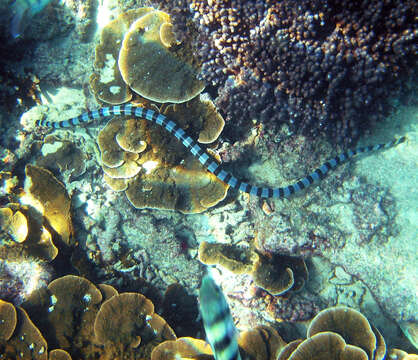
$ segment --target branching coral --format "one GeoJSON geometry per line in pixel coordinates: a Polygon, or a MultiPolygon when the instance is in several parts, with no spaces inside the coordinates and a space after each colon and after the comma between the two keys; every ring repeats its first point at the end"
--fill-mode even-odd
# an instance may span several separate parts
{"type": "Polygon", "coordinates": [[[235,126],[255,117],[272,125],[285,122],[291,125],[293,129],[307,133],[325,131],[338,141],[349,141],[356,138],[367,128],[374,124],[388,108],[388,97],[399,93],[402,84],[398,81],[414,73],[413,69],[416,63],[416,41],[418,34],[416,23],[416,7],[414,1],[397,2],[392,0],[354,1],[281,1],[259,0],[252,2],[237,0],[224,2],[205,0],[176,1],[165,0],[162,7],[173,14],[174,28],[192,42],[202,63],[202,78],[218,90],[217,106],[224,111],[227,121],[231,121],[235,126]],[[198,33],[191,39],[192,28],[198,33]]]}

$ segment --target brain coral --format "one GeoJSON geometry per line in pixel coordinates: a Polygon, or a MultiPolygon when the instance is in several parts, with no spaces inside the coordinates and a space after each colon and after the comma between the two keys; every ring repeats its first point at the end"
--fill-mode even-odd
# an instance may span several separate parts
{"type": "Polygon", "coordinates": [[[415,19],[417,14],[415,1],[374,0],[362,1],[307,0],[295,2],[291,0],[280,1],[260,0],[250,2],[242,0],[222,1],[201,0],[179,1],[165,0],[163,5],[172,15],[175,29],[186,38],[191,28],[181,24],[192,24],[199,34],[191,40],[202,63],[202,79],[215,86],[218,93],[217,104],[225,113],[227,120],[233,121],[235,125],[243,119],[256,117],[276,123],[286,122],[304,133],[312,133],[325,130],[337,140],[349,140],[357,137],[363,130],[375,122],[387,109],[389,96],[399,93],[400,79],[411,73],[416,63],[418,29],[415,19]]]}

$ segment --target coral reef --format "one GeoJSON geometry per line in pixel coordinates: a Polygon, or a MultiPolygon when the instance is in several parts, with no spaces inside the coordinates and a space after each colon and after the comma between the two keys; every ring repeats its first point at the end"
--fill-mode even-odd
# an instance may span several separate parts
{"type": "Polygon", "coordinates": [[[393,349],[389,351],[388,355],[388,359],[393,360],[416,360],[418,359],[418,355],[412,354],[408,354],[407,352],[397,349],[393,349]]]}
{"type": "MultiPolygon", "coordinates": [[[[200,143],[210,143],[216,140],[224,126],[223,118],[218,114],[214,105],[207,99],[198,100],[197,96],[204,88],[203,82],[196,79],[197,71],[193,62],[193,56],[186,56],[188,50],[180,45],[175,39],[169,14],[148,7],[124,12],[116,19],[103,28],[100,42],[96,48],[95,70],[90,79],[91,88],[98,100],[113,104],[119,104],[131,100],[134,93],[141,95],[140,101],[153,101],[159,104],[169,102],[177,104],[187,102],[187,105],[162,107],[163,111],[179,121],[183,127],[197,129],[200,143]]],[[[138,208],[152,208],[175,209],[188,213],[200,212],[216,204],[226,196],[227,186],[211,174],[202,169],[198,161],[192,160],[184,151],[172,152],[171,147],[178,148],[174,142],[166,140],[162,129],[153,129],[145,121],[114,119],[99,133],[98,141],[101,151],[106,183],[115,191],[124,191],[132,205],[138,208]]]]}
{"type": "MultiPolygon", "coordinates": [[[[252,330],[241,332],[238,339],[240,353],[243,358],[249,358],[257,360],[281,360],[336,359],[381,360],[385,358],[387,351],[385,342],[378,330],[374,328],[362,314],[347,307],[332,307],[321,312],[311,321],[307,333],[307,339],[303,340],[299,339],[286,343],[275,329],[270,327],[257,327],[252,330]]],[[[151,360],[157,360],[162,359],[162,354],[166,355],[165,359],[175,359],[181,357],[193,358],[206,357],[212,353],[201,340],[190,338],[180,338],[175,341],[164,342],[156,347],[151,354],[151,360]]],[[[417,355],[409,354],[396,349],[389,351],[389,359],[413,359],[417,355]]]]}
{"type": "MultiPolygon", "coordinates": [[[[355,168],[341,167],[333,178],[288,201],[258,201],[231,191],[223,201],[199,214],[130,207],[123,194],[112,192],[103,181],[100,156],[114,155],[136,170],[133,159],[156,149],[162,166],[189,167],[187,153],[162,133],[151,135],[150,126],[136,132],[141,125],[126,118],[112,142],[117,152],[100,154],[96,141],[100,125],[48,134],[46,129],[34,128],[34,120],[61,121],[98,106],[87,88],[97,41],[89,41],[95,22],[95,1],[68,0],[50,3],[51,9],[28,25],[28,30],[21,42],[10,46],[2,42],[2,98],[8,109],[0,114],[2,143],[0,147],[1,167],[22,175],[26,163],[35,163],[55,173],[71,195],[75,237],[70,226],[54,224],[52,213],[60,208],[60,220],[68,220],[69,196],[61,197],[63,208],[50,204],[35,216],[51,233],[52,245],[60,252],[51,263],[53,252],[41,257],[0,261],[0,298],[19,305],[37,287],[41,304],[27,310],[48,343],[48,350],[59,346],[57,338],[68,348],[49,351],[48,358],[116,357],[121,348],[126,356],[140,351],[148,335],[130,332],[137,324],[147,326],[147,318],[128,322],[120,307],[132,308],[116,290],[141,293],[148,298],[178,336],[204,337],[197,318],[195,293],[203,268],[198,259],[198,246],[204,241],[248,248],[256,236],[264,270],[271,273],[271,260],[286,260],[288,256],[304,256],[311,277],[301,276],[304,288],[274,296],[256,285],[252,276],[231,274],[216,266],[238,328],[253,331],[246,341],[250,358],[277,360],[274,342],[276,329],[288,342],[299,336],[295,333],[322,308],[343,303],[362,311],[377,326],[391,346],[411,351],[397,324],[414,344],[416,333],[413,260],[414,244],[405,237],[417,238],[412,231],[402,235],[403,223],[414,218],[414,193],[404,177],[414,184],[414,139],[409,130],[392,118],[382,138],[368,139],[366,144],[384,142],[389,138],[408,132],[408,142],[398,149],[357,161],[355,168]],[[107,330],[99,345],[94,332],[94,321],[102,304],[108,302],[116,307],[102,313],[121,332],[107,330]],[[116,286],[92,284],[76,278],[57,288],[44,288],[54,273],[74,273],[70,263],[86,278],[116,286]],[[397,201],[409,191],[408,213],[405,217],[405,205],[397,201]],[[20,118],[17,113],[38,102],[43,102],[20,118]],[[62,252],[60,246],[71,247],[71,254],[62,252]],[[52,325],[43,323],[38,317],[55,321],[52,325]],[[366,180],[367,173],[374,173],[376,180],[366,180]],[[158,299],[170,283],[163,301],[158,299]],[[256,327],[268,324],[277,329],[256,327]],[[362,166],[367,172],[356,172],[362,166]]],[[[245,180],[268,186],[291,182],[337,151],[321,139],[291,134],[296,129],[310,134],[324,128],[338,142],[338,135],[348,141],[363,125],[366,129],[387,109],[385,97],[393,95],[414,59],[415,33],[410,33],[410,2],[376,1],[361,3],[312,2],[308,11],[303,0],[299,9],[289,2],[255,1],[252,7],[240,0],[231,2],[167,0],[171,22],[156,21],[159,48],[179,59],[192,59],[187,63],[197,70],[203,64],[202,80],[207,81],[207,91],[218,100],[199,113],[196,104],[204,103],[198,96],[182,105],[156,105],[129,90],[135,101],[157,110],[180,123],[192,137],[220,154],[231,170],[245,180]],[[385,17],[387,26],[373,28],[376,37],[368,39],[369,30],[385,17]],[[224,123],[219,112],[225,113],[226,127],[218,141],[224,123]],[[383,30],[393,38],[379,40],[383,30]],[[362,23],[360,29],[349,29],[354,22],[362,23]],[[265,60],[273,53],[271,70],[265,60]],[[347,63],[350,53],[355,54],[353,63],[347,63]],[[311,48],[320,50],[318,61],[311,48]],[[372,48],[382,42],[387,49],[372,48]],[[373,17],[367,10],[377,7],[373,17]],[[362,122],[371,112],[370,122],[362,122]],[[340,52],[348,55],[338,61],[340,52]],[[245,37],[234,37],[241,30],[245,37]],[[359,116],[351,122],[355,110],[359,116]],[[200,64],[193,55],[200,55],[200,64]]],[[[8,246],[30,250],[31,220],[23,205],[13,207],[23,181],[1,173],[1,178],[7,177],[0,191],[0,208],[7,208],[2,226],[8,246]]],[[[97,17],[116,19],[122,8],[145,5],[140,0],[100,2],[100,8],[108,6],[112,17],[97,17]]],[[[333,334],[329,338],[347,351],[354,341],[342,334],[345,344],[333,334]]],[[[386,357],[412,359],[413,355],[393,350],[386,357]]],[[[119,62],[119,46],[112,57],[105,54],[104,63],[119,62]]],[[[30,173],[33,179],[50,175],[30,173]]],[[[126,85],[116,65],[121,82],[114,86],[126,85]]],[[[102,75],[114,76],[114,67],[102,75]]],[[[49,197],[37,197],[43,203],[51,201],[49,197]]],[[[192,210],[205,207],[192,202],[192,210]]],[[[150,358],[151,344],[143,358],[150,358]]],[[[141,163],[140,175],[147,174],[141,163]]],[[[0,334],[0,350],[5,343],[0,334]]],[[[360,356],[373,351],[365,348],[360,356]]],[[[60,186],[43,182],[54,189],[60,186]]],[[[168,184],[173,176],[162,179],[168,184]]],[[[191,195],[197,203],[201,198],[191,195]]]]}
{"type": "Polygon", "coordinates": [[[20,358],[24,359],[47,360],[47,343],[38,329],[33,323],[24,309],[17,307],[16,308],[11,304],[0,300],[0,313],[2,326],[0,340],[0,352],[2,357],[13,359],[20,358]]]}
{"type": "Polygon", "coordinates": [[[27,165],[25,169],[26,176],[25,181],[25,187],[26,193],[23,203],[29,204],[33,207],[45,218],[47,223],[58,236],[63,243],[68,246],[73,245],[73,230],[70,211],[71,203],[70,197],[67,193],[64,185],[56,179],[50,171],[40,167],[32,165],[27,165]]]}
{"type": "Polygon", "coordinates": [[[188,337],[183,337],[176,340],[166,341],[156,347],[153,351],[151,356],[151,360],[164,360],[184,358],[192,358],[209,356],[213,355],[210,345],[206,342],[202,340],[188,337]]]}
{"type": "MultiPolygon", "coordinates": [[[[243,332],[239,334],[238,342],[241,355],[244,359],[265,360],[276,360],[278,353],[286,344],[274,328],[266,326],[259,326],[253,329],[243,332]]],[[[151,360],[170,360],[190,358],[206,358],[213,359],[212,349],[206,341],[189,337],[183,337],[172,341],[166,341],[155,347],[151,354],[151,360]]]]}
{"type": "Polygon", "coordinates": [[[32,258],[19,258],[17,261],[0,259],[0,298],[15,304],[20,304],[34,291],[47,285],[48,281],[51,279],[53,272],[52,268],[42,261],[32,258]]]}
{"type": "Polygon", "coordinates": [[[63,178],[76,178],[82,175],[86,170],[86,154],[76,146],[73,142],[51,135],[44,138],[44,143],[41,148],[41,156],[37,161],[37,165],[48,169],[60,174],[63,178]]]}
{"type": "MultiPolygon", "coordinates": [[[[45,288],[33,293],[22,305],[36,325],[45,337],[44,351],[51,349],[62,349],[75,359],[109,358],[124,357],[134,359],[149,358],[151,352],[154,347],[163,341],[176,339],[174,332],[162,317],[154,313],[154,306],[152,302],[140,293],[124,293],[120,294],[111,286],[102,284],[97,287],[85,278],[71,275],[67,275],[53,281],[45,288]]],[[[5,343],[6,348],[15,344],[9,344],[10,340],[1,338],[5,343]]],[[[0,317],[5,312],[1,306],[0,317]]]]}
{"type": "Polygon", "coordinates": [[[330,332],[339,334],[349,344],[362,349],[366,352],[368,359],[373,359],[380,360],[384,358],[386,351],[386,345],[383,338],[378,330],[371,326],[366,317],[355,310],[345,307],[335,307],[324,310],[317,314],[310,324],[307,333],[307,338],[310,338],[319,333],[324,332],[330,332]]]}
{"type": "Polygon", "coordinates": [[[217,106],[224,111],[226,120],[232,122],[233,126],[246,124],[247,119],[255,118],[268,122],[269,126],[284,122],[291,125],[293,130],[314,134],[325,130],[335,141],[350,142],[379,120],[388,108],[388,99],[400,92],[400,81],[411,74],[416,63],[416,40],[418,33],[415,22],[416,8],[413,1],[403,2],[376,0],[370,2],[302,1],[296,4],[292,1],[279,2],[260,0],[253,3],[238,0],[230,2],[213,2],[209,0],[173,1],[165,0],[162,7],[172,14],[175,31],[186,39],[194,28],[197,34],[191,40],[202,63],[202,79],[215,86],[218,92],[217,106]]]}

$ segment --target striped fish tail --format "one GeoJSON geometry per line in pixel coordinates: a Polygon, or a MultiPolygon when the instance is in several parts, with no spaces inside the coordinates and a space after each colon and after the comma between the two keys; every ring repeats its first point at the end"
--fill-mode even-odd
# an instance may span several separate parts
{"type": "Polygon", "coordinates": [[[242,360],[238,348],[237,333],[230,311],[229,306],[222,291],[210,275],[205,275],[202,280],[202,284],[199,292],[200,310],[202,317],[207,338],[214,354],[215,360],[242,360]]]}

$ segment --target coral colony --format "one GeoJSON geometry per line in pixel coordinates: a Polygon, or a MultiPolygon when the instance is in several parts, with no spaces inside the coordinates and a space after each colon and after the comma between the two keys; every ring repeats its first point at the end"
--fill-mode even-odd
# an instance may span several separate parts
{"type": "Polygon", "coordinates": [[[0,299],[0,312],[1,326],[0,348],[4,358],[41,359],[97,359],[120,358],[157,360],[166,359],[170,360],[206,357],[218,359],[230,359],[253,358],[261,360],[309,359],[320,350],[320,359],[332,359],[341,356],[348,359],[381,360],[385,358],[411,360],[417,356],[397,349],[387,350],[385,340],[378,330],[358,311],[343,306],[331,307],[320,312],[310,321],[305,338],[286,343],[277,330],[270,326],[260,326],[237,334],[229,310],[228,304],[221,290],[207,274],[203,279],[200,294],[200,306],[210,346],[205,341],[192,337],[178,337],[165,320],[154,312],[154,304],[142,294],[133,292],[119,294],[111,285],[95,285],[85,278],[70,275],[53,280],[46,289],[38,290],[19,307],[0,299]]]}

